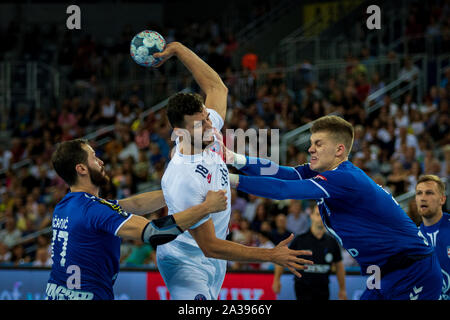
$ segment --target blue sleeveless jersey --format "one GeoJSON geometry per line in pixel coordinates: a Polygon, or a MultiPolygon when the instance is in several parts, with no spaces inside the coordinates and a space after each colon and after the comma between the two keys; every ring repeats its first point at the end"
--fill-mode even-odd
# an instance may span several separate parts
{"type": "MultiPolygon", "coordinates": [[[[419,234],[418,228],[402,209],[392,196],[377,184],[361,170],[347,160],[339,165],[336,169],[320,173],[311,170],[308,164],[296,167],[279,167],[277,173],[271,177],[255,176],[240,176],[238,190],[263,197],[275,199],[316,199],[325,227],[357,261],[360,265],[362,274],[367,275],[371,273],[366,269],[371,265],[376,265],[382,269],[386,264],[389,258],[400,255],[415,256],[427,255],[432,253],[433,249],[419,234]]],[[[256,176],[260,167],[275,165],[266,161],[257,161],[253,158],[247,158],[247,163],[254,163],[241,169],[245,173],[256,176]]]]}
{"type": "Polygon", "coordinates": [[[113,286],[119,270],[120,249],[121,239],[116,235],[122,225],[131,215],[121,209],[117,201],[110,201],[102,199],[84,192],[70,192],[56,206],[53,214],[52,227],[53,231],[52,244],[52,268],[46,291],[47,299],[51,300],[56,299],[114,299],[113,286]]]}
{"type": "Polygon", "coordinates": [[[443,284],[441,298],[443,300],[450,300],[450,214],[444,212],[442,218],[435,224],[431,226],[426,226],[422,223],[420,226],[420,231],[422,236],[426,239],[428,243],[434,247],[437,255],[443,276],[443,284]]]}

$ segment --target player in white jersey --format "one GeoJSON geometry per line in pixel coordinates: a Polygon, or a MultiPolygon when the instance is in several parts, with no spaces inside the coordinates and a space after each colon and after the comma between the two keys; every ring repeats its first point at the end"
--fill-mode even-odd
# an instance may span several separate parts
{"type": "MultiPolygon", "coordinates": [[[[163,52],[153,55],[163,59],[158,66],[174,55],[189,69],[206,96],[205,104],[199,95],[179,93],[169,100],[167,108],[167,116],[177,138],[175,151],[162,179],[162,189],[170,214],[202,202],[208,191],[225,189],[229,200],[231,197],[227,166],[222,159],[219,148],[214,148],[214,131],[222,128],[226,112],[227,95],[228,91],[218,74],[194,53],[178,42],[169,43],[163,52]]],[[[170,243],[158,247],[157,252],[158,268],[168,288],[172,299],[198,300],[217,299],[226,273],[226,260],[257,262],[273,262],[288,268],[298,276],[296,269],[304,269],[303,264],[311,264],[312,262],[296,257],[300,255],[311,255],[310,251],[290,250],[286,245],[292,240],[293,234],[273,249],[258,248],[245,246],[226,240],[230,216],[230,203],[226,210],[206,217],[189,229],[189,233],[185,233],[170,243]]]]}

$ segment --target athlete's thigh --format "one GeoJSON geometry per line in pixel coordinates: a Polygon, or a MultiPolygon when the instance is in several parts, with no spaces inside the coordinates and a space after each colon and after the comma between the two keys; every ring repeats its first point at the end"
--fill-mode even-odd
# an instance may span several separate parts
{"type": "Polygon", "coordinates": [[[211,300],[209,277],[208,273],[204,270],[199,269],[193,266],[188,266],[184,265],[177,268],[173,268],[170,275],[168,275],[166,284],[172,300],[211,300]]]}
{"type": "Polygon", "coordinates": [[[208,271],[194,264],[184,263],[178,260],[164,259],[160,259],[158,262],[158,268],[168,289],[172,300],[192,300],[196,299],[205,300],[203,299],[212,300],[209,288],[210,282],[210,275],[208,271]]]}
{"type": "Polygon", "coordinates": [[[393,274],[398,274],[400,278],[392,287],[387,295],[390,300],[437,300],[439,299],[442,287],[442,275],[437,257],[434,254],[431,256],[416,262],[411,266],[406,269],[393,272],[393,274]]]}
{"type": "Polygon", "coordinates": [[[360,297],[360,300],[384,300],[384,298],[379,289],[370,289],[366,288],[366,289],[362,294],[360,297]]]}

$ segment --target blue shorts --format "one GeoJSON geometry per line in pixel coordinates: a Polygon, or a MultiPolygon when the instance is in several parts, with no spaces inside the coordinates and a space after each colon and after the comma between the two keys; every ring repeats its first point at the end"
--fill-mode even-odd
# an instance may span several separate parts
{"type": "Polygon", "coordinates": [[[443,281],[441,269],[435,252],[429,256],[415,262],[407,268],[395,270],[384,276],[381,275],[380,289],[366,289],[359,300],[439,300],[442,288],[443,281]]]}

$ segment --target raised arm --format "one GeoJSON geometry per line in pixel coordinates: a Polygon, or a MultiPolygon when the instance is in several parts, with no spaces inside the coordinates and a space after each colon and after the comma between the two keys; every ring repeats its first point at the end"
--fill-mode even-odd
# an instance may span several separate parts
{"type": "Polygon", "coordinates": [[[205,106],[209,108],[213,109],[219,113],[223,120],[225,120],[227,105],[227,98],[228,90],[218,74],[206,63],[187,47],[178,42],[172,42],[167,45],[163,52],[153,54],[157,58],[162,58],[162,61],[155,66],[158,67],[163,64],[166,60],[175,55],[186,67],[192,74],[197,83],[206,95],[205,106]]]}

